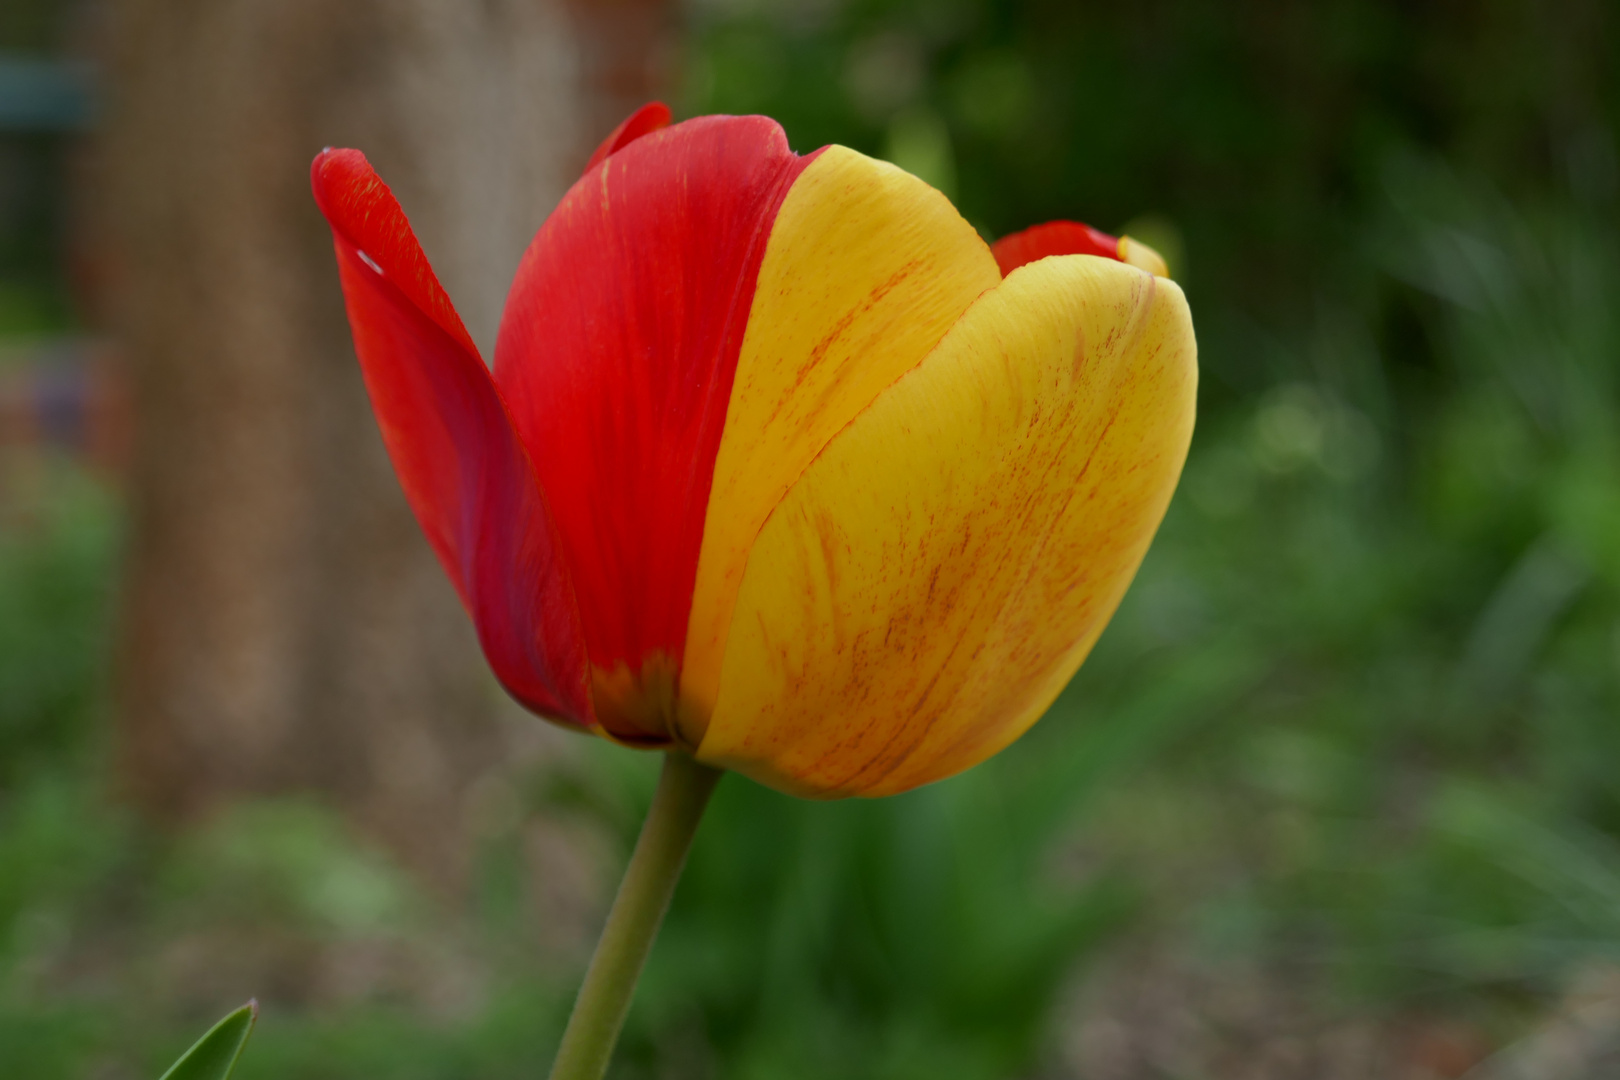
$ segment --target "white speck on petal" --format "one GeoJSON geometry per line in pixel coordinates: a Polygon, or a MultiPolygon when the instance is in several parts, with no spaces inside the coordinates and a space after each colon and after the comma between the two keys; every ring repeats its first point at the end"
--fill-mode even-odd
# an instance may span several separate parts
{"type": "Polygon", "coordinates": [[[364,250],[356,249],[358,256],[368,267],[379,275],[385,276],[382,267],[370,256],[364,250]]]}

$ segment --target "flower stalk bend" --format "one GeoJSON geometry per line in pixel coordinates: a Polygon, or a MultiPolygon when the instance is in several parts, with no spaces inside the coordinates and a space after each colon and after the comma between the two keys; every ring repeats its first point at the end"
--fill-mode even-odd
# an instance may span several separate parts
{"type": "Polygon", "coordinates": [[[599,1080],[605,1074],[637,982],[665,914],[708,800],[723,771],[701,764],[687,754],[673,750],[666,754],[655,795],[577,998],[550,1075],[551,1080],[599,1080]]]}

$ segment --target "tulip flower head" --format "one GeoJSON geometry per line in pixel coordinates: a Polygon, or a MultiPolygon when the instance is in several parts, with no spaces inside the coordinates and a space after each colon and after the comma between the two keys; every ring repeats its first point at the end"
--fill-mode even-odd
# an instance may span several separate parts
{"type": "Polygon", "coordinates": [[[520,703],[551,720],[637,746],[674,749],[801,796],[888,795],[953,774],[996,753],[1032,726],[1079,667],[1123,596],[1170,501],[1193,431],[1197,351],[1186,301],[1150,248],[1069,222],[1047,224],[987,245],[941,194],[910,174],[837,145],[798,156],[771,119],[707,115],[668,127],[669,110],[652,104],[614,131],[536,235],[516,274],[488,369],[390,193],[357,150],[325,150],[313,164],[314,193],[331,226],[356,349],[386,445],[416,515],[470,613],[495,676],[520,703]]]}

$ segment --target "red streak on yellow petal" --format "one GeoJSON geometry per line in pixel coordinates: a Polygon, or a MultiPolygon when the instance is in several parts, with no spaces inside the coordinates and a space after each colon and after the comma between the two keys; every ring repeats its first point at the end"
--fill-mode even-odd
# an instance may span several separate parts
{"type": "Polygon", "coordinates": [[[759,274],[716,460],[685,643],[679,723],[686,742],[697,745],[714,701],[737,592],[750,550],[768,514],[832,437],[894,381],[921,361],[981,292],[996,285],[1000,277],[987,247],[944,196],[915,177],[842,147],[828,147],[795,181],[776,218],[759,274]]]}
{"type": "Polygon", "coordinates": [[[1195,345],[1185,300],[1176,285],[1115,261],[1062,255],[1023,267],[978,300],[923,362],[888,389],[831,441],[769,517],[747,561],[722,668],[719,693],[698,757],[799,795],[888,795],[951,775],[988,757],[1022,734],[1047,708],[1097,640],[1144,556],[1180,474],[1192,430],[1196,382],[1195,345]]]}

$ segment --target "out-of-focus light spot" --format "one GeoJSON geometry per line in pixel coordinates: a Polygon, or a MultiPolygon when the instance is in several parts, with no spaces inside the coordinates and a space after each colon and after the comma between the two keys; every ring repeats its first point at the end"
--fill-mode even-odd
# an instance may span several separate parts
{"type": "Polygon", "coordinates": [[[1026,60],[1018,54],[1009,52],[983,55],[970,59],[952,82],[951,101],[955,112],[971,132],[988,137],[1000,137],[1019,134],[1030,126],[1037,97],[1035,79],[1026,60]]]}
{"type": "Polygon", "coordinates": [[[1314,467],[1340,481],[1353,481],[1367,474],[1377,463],[1381,450],[1379,437],[1372,423],[1360,412],[1313,386],[1294,385],[1282,387],[1268,395],[1255,415],[1251,449],[1257,464],[1273,474],[1287,474],[1314,467]]]}
{"type": "Polygon", "coordinates": [[[849,48],[843,75],[844,88],[856,110],[870,121],[879,122],[890,118],[896,111],[913,103],[922,87],[926,72],[920,43],[910,36],[886,32],[857,42],[849,48]]]}

